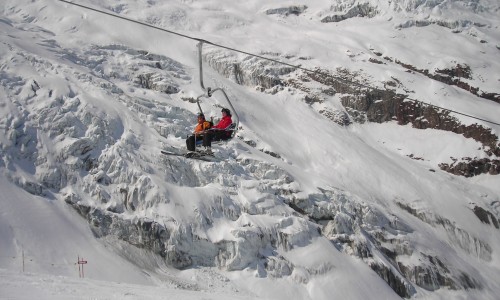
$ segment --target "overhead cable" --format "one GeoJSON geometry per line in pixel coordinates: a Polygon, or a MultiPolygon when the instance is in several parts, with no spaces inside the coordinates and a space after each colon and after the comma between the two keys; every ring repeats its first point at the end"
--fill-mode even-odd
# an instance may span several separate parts
{"type": "MultiPolygon", "coordinates": [[[[320,75],[327,77],[329,77],[342,82],[377,91],[382,91],[382,90],[360,83],[341,78],[328,73],[321,72],[320,70],[314,70],[303,67],[299,65],[295,65],[278,60],[259,55],[223,45],[199,38],[191,36],[156,26],[143,22],[129,18],[113,13],[104,11],[77,3],[65,0],[58,0],[58,1],[103,14],[124,20],[141,25],[165,32],[182,37],[224,49],[247,55],[276,63],[290,67],[295,69],[304,71],[308,73],[320,75]]],[[[406,100],[408,100],[424,104],[435,108],[454,113],[489,123],[500,126],[500,123],[488,120],[474,116],[438,106],[419,100],[414,99],[407,97],[406,100]]]]}

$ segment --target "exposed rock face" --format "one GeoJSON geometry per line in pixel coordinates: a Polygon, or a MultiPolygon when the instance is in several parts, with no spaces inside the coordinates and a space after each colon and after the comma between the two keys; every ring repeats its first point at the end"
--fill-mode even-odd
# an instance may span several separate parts
{"type": "MultiPolygon", "coordinates": [[[[339,22],[350,18],[359,17],[368,17],[370,18],[376,16],[378,13],[377,9],[368,3],[360,3],[349,8],[344,12],[340,14],[335,14],[324,17],[321,20],[322,23],[339,22]]],[[[334,10],[342,10],[342,7],[338,8],[331,8],[334,10]]]]}
{"type": "Polygon", "coordinates": [[[396,204],[408,212],[424,222],[434,226],[440,226],[446,231],[452,241],[464,251],[467,253],[486,261],[490,261],[491,259],[492,250],[490,246],[482,241],[463,230],[455,226],[451,221],[440,216],[437,216],[429,212],[415,209],[410,206],[403,203],[397,202],[396,204]]]}
{"type": "Polygon", "coordinates": [[[349,117],[349,116],[346,112],[337,110],[333,111],[332,110],[324,109],[325,110],[320,110],[319,113],[336,123],[343,126],[347,126],[352,123],[349,117]]]}
{"type": "MultiPolygon", "coordinates": [[[[460,79],[472,79],[472,73],[470,67],[466,65],[457,64],[454,68],[446,69],[437,69],[434,73],[428,70],[424,69],[419,69],[411,65],[407,64],[395,59],[394,62],[412,71],[417,72],[437,81],[442,82],[449,85],[454,85],[475,95],[482,98],[494,101],[495,102],[500,103],[500,94],[497,93],[481,91],[479,88],[471,86],[466,82],[460,79]]],[[[392,59],[386,57],[387,60],[393,61],[392,59]]]]}
{"type": "MultiPolygon", "coordinates": [[[[206,52],[204,57],[209,65],[223,75],[229,78],[233,78],[235,82],[242,85],[254,87],[261,91],[273,94],[284,89],[286,87],[299,87],[299,89],[307,92],[304,101],[310,105],[323,103],[321,93],[331,97],[337,92],[329,86],[320,93],[314,94],[301,82],[292,78],[286,80],[281,78],[296,72],[294,68],[271,62],[262,60],[252,57],[248,57],[242,61],[237,59],[234,55],[214,49],[206,52]]],[[[330,107],[321,107],[318,112],[334,122],[347,127],[351,122],[345,111],[336,110],[330,107]]],[[[306,76],[302,76],[301,81],[308,80],[306,76]]],[[[277,56],[277,54],[269,54],[268,55],[277,56]]]]}
{"type": "MultiPolygon", "coordinates": [[[[241,61],[232,53],[221,51],[217,49],[213,49],[207,48],[203,55],[204,60],[213,68],[223,75],[232,79],[239,84],[247,86],[260,87],[263,89],[267,89],[284,86],[284,81],[279,77],[288,74],[294,71],[296,69],[268,61],[264,61],[254,57],[248,57],[241,61]]],[[[273,56],[278,54],[268,53],[264,53],[273,56]]]]}
{"type": "Polygon", "coordinates": [[[231,271],[244,269],[260,261],[263,265],[265,272],[274,277],[289,276],[294,267],[292,263],[288,262],[282,256],[262,256],[263,251],[271,247],[288,251],[307,242],[307,240],[318,235],[317,228],[305,221],[286,219],[273,228],[263,231],[249,224],[231,232],[235,240],[225,240],[214,242],[199,235],[197,228],[208,225],[214,221],[212,216],[204,216],[200,219],[201,223],[195,223],[188,226],[171,223],[162,226],[156,222],[145,219],[124,219],[118,214],[85,205],[68,196],[66,201],[74,207],[81,215],[87,219],[96,237],[112,236],[138,247],[148,249],[164,258],[168,264],[180,269],[195,266],[214,266],[231,271]],[[297,221],[303,223],[309,230],[301,231],[291,234],[285,229],[297,221]],[[205,221],[210,223],[204,225],[205,221]]]}
{"type": "Polygon", "coordinates": [[[297,16],[304,12],[307,8],[307,6],[305,5],[302,5],[298,6],[293,6],[277,8],[269,9],[264,12],[268,15],[272,15],[276,14],[285,16],[292,15],[297,15],[297,16]]]}
{"type": "MultiPolygon", "coordinates": [[[[325,77],[315,74],[307,74],[314,80],[328,86],[345,95],[340,100],[353,120],[362,123],[367,121],[380,123],[391,121],[397,121],[400,125],[412,124],[414,128],[421,129],[431,128],[454,132],[462,135],[466,138],[471,138],[483,144],[486,154],[490,156],[500,156],[500,146],[497,135],[493,134],[491,129],[475,124],[465,126],[447,112],[437,108],[412,101],[405,101],[406,96],[397,94],[390,90],[367,90],[355,91],[345,83],[330,77],[325,77]]],[[[485,159],[471,159],[451,165],[445,164],[439,165],[442,169],[457,175],[472,176],[487,173],[494,175],[498,175],[498,159],[485,159]]],[[[458,67],[454,73],[464,76],[468,76],[466,70],[458,67]]]]}
{"type": "MultiPolygon", "coordinates": [[[[445,253],[437,256],[432,248],[425,249],[424,243],[419,245],[420,251],[414,251],[416,241],[411,241],[412,228],[402,221],[404,217],[393,215],[389,218],[373,207],[358,200],[354,197],[345,192],[336,190],[323,190],[323,194],[310,195],[307,199],[291,198],[289,205],[298,212],[308,216],[323,226],[322,234],[331,240],[339,250],[362,259],[378,274],[402,297],[411,297],[415,292],[415,285],[431,291],[444,287],[455,289],[481,288],[479,281],[474,279],[464,271],[456,268],[447,263],[445,253]],[[408,257],[419,258],[410,260],[417,263],[409,263],[408,257]]],[[[456,227],[451,221],[423,210],[416,210],[405,204],[398,203],[403,209],[428,224],[447,234],[452,244],[468,254],[490,262],[492,251],[491,247],[462,229],[456,227]]]]}
{"type": "Polygon", "coordinates": [[[137,83],[143,88],[159,91],[168,94],[175,94],[179,92],[179,87],[172,83],[164,82],[164,79],[156,74],[142,74],[138,75],[137,79],[137,83]]]}
{"type": "Polygon", "coordinates": [[[452,30],[456,33],[460,32],[462,28],[466,28],[474,25],[480,27],[486,26],[484,24],[476,23],[469,20],[452,20],[444,19],[429,18],[425,19],[409,20],[397,25],[396,28],[422,27],[432,25],[436,25],[444,27],[452,30]]]}
{"type": "Polygon", "coordinates": [[[392,270],[383,264],[371,263],[370,268],[378,274],[398,295],[404,298],[410,298],[414,292],[414,288],[410,285],[408,285],[397,276],[395,274],[392,270]]]}
{"type": "Polygon", "coordinates": [[[495,228],[500,229],[500,220],[497,219],[493,213],[481,207],[477,206],[476,205],[473,209],[474,214],[480,219],[482,223],[493,225],[495,228]]]}
{"type": "MultiPolygon", "coordinates": [[[[340,22],[351,18],[360,17],[371,18],[386,13],[390,11],[412,13],[419,12],[420,14],[415,14],[411,19],[395,24],[395,27],[400,29],[414,27],[422,27],[432,25],[441,26],[450,29],[454,33],[458,33],[471,28],[478,27],[484,27],[488,25],[474,20],[463,19],[458,16],[444,16],[437,12],[449,5],[461,5],[463,10],[469,10],[477,13],[497,9],[494,3],[487,3],[473,2],[461,3],[461,1],[446,1],[442,0],[434,1],[398,1],[382,2],[368,1],[346,0],[344,1],[337,1],[319,13],[320,21],[324,23],[333,22],[340,22]]],[[[484,40],[479,41],[483,43],[488,42],[484,40]]]]}
{"type": "Polygon", "coordinates": [[[481,159],[474,159],[466,158],[465,161],[455,161],[454,163],[450,164],[443,163],[439,165],[441,169],[453,174],[462,176],[466,177],[470,177],[482,174],[496,175],[500,174],[500,160],[496,159],[483,158],[481,159]]]}

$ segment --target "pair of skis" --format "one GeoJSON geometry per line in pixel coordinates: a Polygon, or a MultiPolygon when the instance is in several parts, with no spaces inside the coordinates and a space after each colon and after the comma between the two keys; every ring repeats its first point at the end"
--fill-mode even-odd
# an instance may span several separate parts
{"type": "Polygon", "coordinates": [[[161,153],[165,155],[175,156],[179,156],[191,159],[195,159],[205,161],[212,162],[217,160],[212,152],[197,151],[179,152],[173,152],[169,151],[161,150],[161,153]]]}

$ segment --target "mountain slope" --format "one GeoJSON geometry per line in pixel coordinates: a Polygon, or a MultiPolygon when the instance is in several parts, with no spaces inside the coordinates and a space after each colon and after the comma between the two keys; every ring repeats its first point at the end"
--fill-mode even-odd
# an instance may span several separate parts
{"type": "MultiPolygon", "coordinates": [[[[495,122],[498,110],[496,77],[499,38],[490,15],[498,15],[498,7],[487,1],[470,8],[457,1],[426,8],[427,2],[396,2],[399,6],[385,7],[377,2],[345,2],[345,7],[327,7],[319,0],[301,7],[273,6],[259,2],[243,5],[207,1],[155,3],[149,2],[94,3],[95,7],[233,46],[312,68],[320,66],[332,75],[390,91],[381,96],[354,84],[339,83],[215,47],[204,46],[204,79],[207,86],[224,87],[237,111],[241,127],[237,138],[215,147],[220,162],[202,162],[160,155],[160,149],[184,149],[184,138],[191,131],[197,108],[193,101],[200,93],[195,42],[56,2],[19,3],[8,1],[2,10],[1,79],[2,148],[1,153],[3,204],[12,217],[23,212],[35,217],[30,223],[2,215],[2,225],[20,228],[20,232],[4,230],[2,251],[19,257],[17,241],[45,250],[35,259],[44,261],[55,242],[37,242],[22,235],[38,235],[31,227],[46,231],[57,222],[67,229],[58,235],[74,240],[68,215],[75,219],[84,242],[96,243],[79,222],[86,219],[93,234],[109,249],[135,263],[121,279],[120,259],[108,257],[108,252],[81,253],[87,257],[101,257],[96,267],[112,271],[91,278],[140,282],[145,279],[135,268],[145,271],[155,283],[162,282],[187,288],[203,284],[202,270],[210,270],[224,290],[234,285],[262,297],[320,299],[333,297],[368,298],[375,290],[380,298],[457,296],[493,298],[500,288],[494,279],[498,273],[498,177],[488,172],[469,178],[453,175],[439,168],[442,163],[451,165],[465,157],[486,160],[495,170],[498,125],[438,110],[438,117],[467,127],[477,123],[479,135],[436,126],[411,127],[397,118],[374,118],[388,102],[398,109],[409,102],[398,100],[398,93],[495,122]],[[24,197],[58,209],[47,213],[54,222],[42,223],[37,211],[15,199],[24,197]],[[470,66],[472,77],[449,75],[451,83],[433,76],[459,64],[470,66]],[[445,44],[465,43],[465,47],[442,50],[445,44]],[[460,14],[473,21],[452,23],[460,14]],[[475,93],[462,89],[463,83],[478,89],[475,93]],[[474,30],[491,43],[477,41],[474,30]],[[429,12],[425,28],[418,21],[429,12]],[[362,111],[363,102],[376,110],[362,111]],[[489,142],[479,138],[490,132],[489,142]],[[479,49],[486,59],[473,55],[479,49]],[[66,208],[73,207],[83,220],[66,208]],[[56,13],[63,7],[66,15],[56,13]]],[[[206,115],[218,116],[224,99],[215,96],[201,103],[206,115]]],[[[50,260],[68,255],[65,261],[73,259],[74,246],[63,246],[50,260]]],[[[11,259],[3,258],[2,268],[14,269],[11,259]]],[[[34,271],[60,273],[40,265],[34,271]]],[[[61,274],[71,275],[71,266],[61,274]]],[[[424,114],[425,124],[433,121],[424,114]]]]}

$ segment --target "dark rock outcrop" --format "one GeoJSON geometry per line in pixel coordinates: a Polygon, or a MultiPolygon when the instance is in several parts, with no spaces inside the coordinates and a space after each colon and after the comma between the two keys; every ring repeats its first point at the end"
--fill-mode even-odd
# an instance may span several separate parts
{"type": "Polygon", "coordinates": [[[438,69],[433,73],[426,69],[419,69],[409,64],[400,61],[396,59],[389,61],[393,61],[398,64],[411,71],[419,73],[437,81],[442,82],[449,85],[453,85],[458,87],[471,93],[479,97],[490,100],[495,102],[500,103],[500,94],[496,93],[482,91],[477,87],[472,86],[466,82],[460,79],[472,79],[472,72],[469,66],[464,64],[457,64],[454,68],[444,69],[438,69]]]}
{"type": "Polygon", "coordinates": [[[175,94],[180,91],[179,87],[175,84],[171,82],[166,82],[164,78],[157,74],[150,73],[146,74],[142,74],[138,75],[136,79],[136,83],[143,88],[159,91],[168,94],[175,94]]]}
{"type": "Polygon", "coordinates": [[[277,8],[269,9],[264,12],[268,15],[276,15],[274,14],[286,16],[291,15],[295,15],[297,16],[301,14],[307,9],[307,5],[301,5],[297,6],[293,6],[277,8]]]}
{"type": "Polygon", "coordinates": [[[453,174],[462,176],[466,177],[470,177],[482,174],[496,175],[500,174],[500,160],[496,159],[483,158],[481,159],[474,159],[466,158],[465,161],[456,161],[451,164],[444,163],[438,164],[441,169],[453,174]]]}
{"type": "Polygon", "coordinates": [[[358,4],[352,7],[342,14],[335,14],[327,16],[321,19],[321,22],[324,23],[338,22],[346,20],[350,18],[357,17],[368,17],[370,18],[375,16],[378,12],[376,8],[372,6],[368,3],[361,3],[363,4],[358,4]]]}
{"type": "Polygon", "coordinates": [[[500,228],[500,220],[497,219],[494,214],[487,210],[481,207],[477,206],[476,205],[473,209],[474,214],[479,218],[482,223],[494,225],[493,226],[498,229],[500,228]]]}
{"type": "MultiPolygon", "coordinates": [[[[323,84],[342,94],[341,101],[347,112],[354,121],[362,123],[367,121],[379,123],[391,121],[396,121],[401,125],[412,124],[413,128],[422,129],[430,128],[453,132],[462,135],[466,138],[471,138],[483,144],[485,153],[490,156],[500,156],[500,145],[497,137],[490,129],[477,124],[467,125],[462,124],[448,112],[437,107],[410,100],[404,95],[398,94],[390,90],[369,89],[354,85],[344,82],[341,78],[337,79],[332,76],[322,76],[323,71],[318,73],[311,73],[307,74],[310,79],[323,84]]],[[[496,159],[484,158],[482,159],[470,159],[450,165],[444,163],[440,165],[441,169],[454,174],[468,177],[486,173],[496,175],[500,173],[500,162],[496,159]]],[[[460,67],[448,73],[466,78],[470,75],[469,69],[460,67]]]]}

